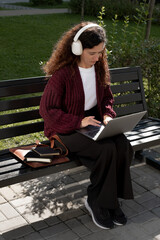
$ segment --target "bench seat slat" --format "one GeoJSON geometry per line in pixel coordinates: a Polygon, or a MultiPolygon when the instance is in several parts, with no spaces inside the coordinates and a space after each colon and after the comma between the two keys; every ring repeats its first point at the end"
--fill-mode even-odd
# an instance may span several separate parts
{"type": "Polygon", "coordinates": [[[137,131],[129,132],[127,134],[127,138],[131,141],[138,139],[144,138],[152,136],[160,135],[160,125],[159,128],[154,129],[146,131],[146,130],[141,132],[137,131]]]}
{"type": "Polygon", "coordinates": [[[133,146],[134,151],[138,151],[142,149],[149,148],[154,146],[159,145],[160,141],[160,135],[154,135],[156,136],[146,137],[148,138],[143,138],[139,140],[133,141],[131,141],[131,145],[133,146]]]}

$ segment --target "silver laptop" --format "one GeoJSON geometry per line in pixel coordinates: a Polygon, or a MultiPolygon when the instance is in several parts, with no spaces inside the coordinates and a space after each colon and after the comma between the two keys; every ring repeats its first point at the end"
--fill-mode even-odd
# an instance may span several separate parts
{"type": "Polygon", "coordinates": [[[90,125],[84,128],[82,128],[76,131],[94,140],[95,141],[101,140],[101,139],[114,136],[119,134],[127,132],[132,130],[143,117],[147,112],[148,111],[143,111],[141,112],[140,112],[124,116],[115,118],[113,120],[109,121],[107,125],[101,124],[100,127],[98,127],[90,125]]]}

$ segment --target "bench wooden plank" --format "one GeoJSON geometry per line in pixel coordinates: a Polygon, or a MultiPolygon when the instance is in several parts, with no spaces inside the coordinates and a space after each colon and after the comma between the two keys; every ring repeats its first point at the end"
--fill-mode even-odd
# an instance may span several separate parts
{"type": "Polygon", "coordinates": [[[16,123],[20,122],[25,121],[33,120],[41,118],[39,114],[39,110],[30,110],[32,111],[27,111],[15,113],[12,114],[0,115],[0,125],[5,125],[9,124],[16,123]]]}
{"type": "Polygon", "coordinates": [[[0,93],[0,98],[2,97],[6,97],[20,95],[26,94],[26,92],[29,92],[31,95],[31,93],[35,93],[35,91],[38,92],[42,92],[44,88],[45,87],[41,84],[43,83],[38,83],[36,84],[29,84],[31,85],[27,84],[22,86],[22,85],[20,86],[16,85],[18,86],[3,87],[1,92],[0,93]]]}
{"type": "Polygon", "coordinates": [[[114,109],[117,115],[117,116],[121,116],[134,113],[138,112],[143,111],[145,110],[143,104],[135,104],[137,105],[122,106],[119,107],[115,106],[114,109]]]}
{"type": "Polygon", "coordinates": [[[38,106],[40,102],[41,96],[33,97],[29,96],[31,97],[25,98],[15,99],[14,101],[14,99],[3,101],[1,101],[0,107],[0,111],[5,111],[18,109],[30,107],[38,106]]]}
{"type": "Polygon", "coordinates": [[[140,86],[138,80],[137,82],[125,83],[126,84],[116,85],[112,85],[111,87],[113,94],[120,93],[122,93],[130,91],[140,91],[140,86]]]}
{"type": "Polygon", "coordinates": [[[12,127],[3,129],[0,129],[0,139],[4,139],[27,134],[34,133],[36,132],[43,131],[44,127],[44,125],[43,120],[42,122],[38,122],[26,124],[19,126],[12,127]]]}
{"type": "Polygon", "coordinates": [[[136,93],[132,94],[128,94],[121,96],[115,97],[114,100],[115,100],[114,105],[123,104],[134,102],[141,102],[141,94],[139,93],[136,93]]]}

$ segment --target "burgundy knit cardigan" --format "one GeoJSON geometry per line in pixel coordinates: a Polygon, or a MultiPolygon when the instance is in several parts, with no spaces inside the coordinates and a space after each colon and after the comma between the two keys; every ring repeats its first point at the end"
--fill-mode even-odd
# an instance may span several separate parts
{"type": "MultiPolygon", "coordinates": [[[[40,114],[44,120],[44,131],[45,135],[49,138],[53,135],[57,133],[63,134],[67,134],[72,132],[80,127],[81,122],[84,117],[84,94],[83,85],[79,70],[77,64],[75,67],[75,73],[74,75],[70,66],[66,66],[55,72],[50,79],[47,84],[44,91],[40,104],[40,114]]],[[[117,115],[112,108],[113,102],[113,97],[109,84],[105,88],[99,84],[97,77],[96,78],[96,84],[97,102],[98,110],[102,120],[104,115],[106,114],[113,118],[117,115]]]]}

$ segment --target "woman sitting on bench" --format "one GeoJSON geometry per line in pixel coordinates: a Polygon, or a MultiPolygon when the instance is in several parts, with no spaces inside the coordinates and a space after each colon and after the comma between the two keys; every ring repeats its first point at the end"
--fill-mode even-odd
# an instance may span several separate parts
{"type": "Polygon", "coordinates": [[[85,203],[86,208],[90,213],[95,224],[101,228],[106,229],[114,228],[114,224],[119,225],[126,225],[127,219],[120,207],[119,198],[126,199],[133,199],[133,194],[130,173],[130,165],[133,155],[133,151],[129,142],[123,134],[101,140],[96,142],[75,131],[88,125],[99,126],[101,120],[105,124],[116,115],[112,107],[113,103],[113,96],[110,87],[110,78],[105,47],[106,41],[106,37],[104,29],[95,23],[84,22],[77,25],[64,34],[57,44],[49,60],[44,67],[47,76],[52,75],[48,82],[43,94],[40,105],[40,113],[44,121],[44,131],[46,136],[50,138],[57,133],[70,152],[75,153],[78,157],[87,159],[86,166],[91,168],[91,172],[90,179],[91,183],[88,187],[87,192],[88,197],[85,203]]]}

